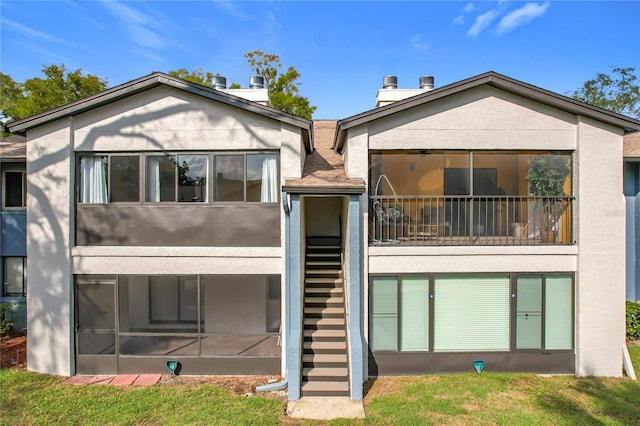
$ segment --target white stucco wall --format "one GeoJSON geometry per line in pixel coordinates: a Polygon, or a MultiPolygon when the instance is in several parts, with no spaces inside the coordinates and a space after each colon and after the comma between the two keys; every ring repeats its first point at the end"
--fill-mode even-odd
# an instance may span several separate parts
{"type": "MultiPolygon", "coordinates": [[[[71,118],[65,119],[28,131],[28,241],[29,323],[28,366],[30,370],[59,375],[74,375],[73,274],[131,274],[280,274],[285,283],[284,259],[282,247],[74,247],[74,187],[75,165],[73,152],[161,151],[178,150],[206,151],[217,150],[278,150],[280,154],[280,178],[283,183],[286,177],[301,178],[304,161],[304,149],[301,129],[263,116],[245,111],[169,87],[157,87],[71,118]]],[[[280,228],[284,230],[284,214],[280,228]]]]}
{"type": "Polygon", "coordinates": [[[618,376],[622,375],[622,349],[625,342],[625,252],[624,238],[625,220],[624,198],[622,192],[622,132],[582,117],[577,127],[578,149],[576,156],[577,182],[576,200],[577,232],[579,247],[576,304],[576,327],[577,375],[618,376]]]}
{"type": "Polygon", "coordinates": [[[70,255],[69,251],[71,194],[70,178],[73,167],[70,157],[70,120],[63,120],[37,129],[29,133],[27,147],[27,253],[28,295],[27,299],[28,327],[27,361],[29,370],[56,375],[69,375],[74,372],[73,341],[73,318],[70,255]]]}

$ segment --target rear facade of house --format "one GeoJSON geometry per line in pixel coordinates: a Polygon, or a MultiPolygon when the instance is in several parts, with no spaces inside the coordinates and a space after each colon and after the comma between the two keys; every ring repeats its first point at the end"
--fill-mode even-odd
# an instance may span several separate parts
{"type": "Polygon", "coordinates": [[[157,72],[87,99],[11,124],[10,130],[27,134],[29,331],[28,369],[61,375],[166,372],[167,361],[179,361],[182,374],[281,374],[292,400],[308,395],[345,395],[362,400],[362,384],[367,376],[469,371],[481,360],[487,370],[620,376],[624,330],[625,266],[625,204],[621,192],[622,135],[640,130],[640,122],[583,104],[492,72],[437,89],[427,87],[401,95],[380,91],[378,108],[337,122],[303,120],[227,91],[208,89],[157,72]],[[551,176],[556,182],[554,189],[533,185],[551,176]],[[379,102],[388,94],[393,102],[379,102]]]}

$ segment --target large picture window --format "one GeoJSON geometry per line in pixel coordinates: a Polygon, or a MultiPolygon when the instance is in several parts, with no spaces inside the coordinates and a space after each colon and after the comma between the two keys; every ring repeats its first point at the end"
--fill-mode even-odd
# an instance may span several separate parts
{"type": "Polygon", "coordinates": [[[27,292],[26,257],[5,257],[3,260],[3,296],[25,297],[27,292]]]}
{"type": "Polygon", "coordinates": [[[11,170],[3,172],[3,201],[3,208],[14,209],[22,209],[26,207],[26,173],[23,171],[15,171],[11,170]]]}
{"type": "Polygon", "coordinates": [[[370,325],[369,342],[372,351],[391,351],[408,352],[413,351],[451,353],[458,352],[505,352],[523,350],[548,350],[567,351],[573,348],[573,274],[550,273],[546,274],[484,274],[372,276],[370,290],[370,325]]]}
{"type": "MultiPolygon", "coordinates": [[[[279,183],[279,173],[278,158],[277,154],[247,153],[213,154],[186,153],[174,154],[144,154],[140,155],[112,154],[80,155],[78,167],[78,201],[84,204],[104,204],[114,202],[141,202],[151,203],[170,202],[186,202],[207,203],[212,195],[215,202],[277,203],[278,199],[279,183]],[[213,186],[209,185],[211,172],[215,177],[213,186]],[[145,194],[141,196],[141,190],[144,186],[145,194]]],[[[18,180],[12,176],[12,186],[18,180]]],[[[18,200],[10,203],[15,204],[22,202],[18,200]]]]}

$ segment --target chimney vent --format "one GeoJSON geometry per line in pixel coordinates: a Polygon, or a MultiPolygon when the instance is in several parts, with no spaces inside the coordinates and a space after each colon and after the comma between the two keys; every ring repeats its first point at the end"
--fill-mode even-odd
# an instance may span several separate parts
{"type": "Polygon", "coordinates": [[[396,89],[397,87],[397,76],[392,75],[388,75],[384,77],[383,78],[383,89],[396,89]]]}
{"type": "Polygon", "coordinates": [[[421,76],[419,79],[419,85],[420,89],[433,90],[434,88],[434,77],[432,76],[421,76]]]}
{"type": "Polygon", "coordinates": [[[226,78],[222,76],[214,76],[213,79],[213,88],[217,90],[226,89],[226,78]]]}
{"type": "Polygon", "coordinates": [[[263,89],[264,87],[264,77],[259,75],[254,75],[256,76],[251,76],[250,79],[249,85],[251,89],[263,89]]]}

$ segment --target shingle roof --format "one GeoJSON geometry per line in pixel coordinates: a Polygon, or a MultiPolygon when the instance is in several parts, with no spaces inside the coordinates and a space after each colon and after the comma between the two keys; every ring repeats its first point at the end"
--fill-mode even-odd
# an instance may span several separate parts
{"type": "Polygon", "coordinates": [[[14,135],[9,136],[0,138],[0,160],[22,160],[26,159],[26,139],[24,136],[14,135]]]}
{"type": "Polygon", "coordinates": [[[623,141],[623,157],[628,158],[640,158],[640,132],[636,132],[624,136],[623,141]]]}
{"type": "Polygon", "coordinates": [[[337,124],[336,120],[313,120],[314,152],[306,156],[303,171],[303,177],[299,179],[289,179],[285,181],[284,191],[292,193],[364,193],[364,183],[362,179],[351,179],[346,177],[342,156],[332,149],[337,124]]]}

